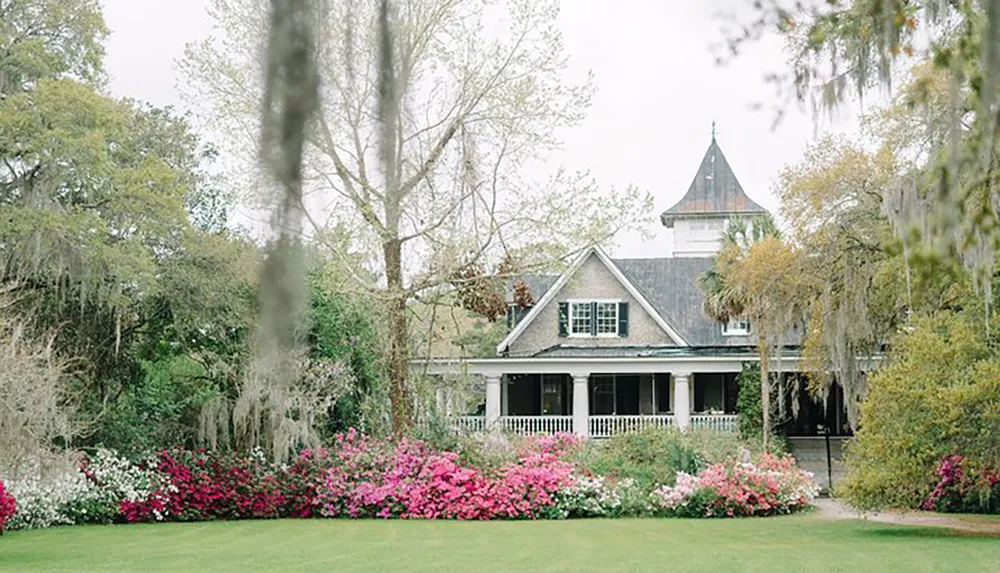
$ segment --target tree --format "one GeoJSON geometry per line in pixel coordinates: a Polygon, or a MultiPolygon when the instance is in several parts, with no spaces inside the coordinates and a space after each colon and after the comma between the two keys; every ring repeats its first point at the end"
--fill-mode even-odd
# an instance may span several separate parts
{"type": "Polygon", "coordinates": [[[923,111],[934,122],[917,120],[921,128],[905,138],[921,161],[894,182],[893,193],[886,195],[887,213],[897,235],[907,244],[910,254],[926,259],[959,259],[970,271],[986,302],[992,298],[990,278],[1000,240],[1000,217],[997,210],[998,111],[1000,107],[1000,1],[950,2],[939,0],[850,0],[827,3],[810,8],[800,3],[789,9],[776,1],[758,3],[761,12],[729,42],[734,52],[764,29],[775,27],[788,38],[792,47],[789,74],[775,76],[783,89],[790,87],[799,101],[811,100],[816,111],[833,109],[853,94],[862,99],[871,89],[907,85],[903,93],[908,108],[923,111]]]}
{"type": "MultiPolygon", "coordinates": [[[[782,170],[776,188],[783,216],[789,227],[788,239],[801,250],[804,273],[812,279],[804,299],[809,323],[803,343],[803,366],[810,376],[812,393],[826,396],[834,372],[845,393],[849,421],[857,428],[858,407],[866,391],[865,377],[858,360],[882,353],[891,336],[908,321],[912,313],[932,312],[959,300],[956,285],[964,283],[960,269],[942,259],[934,260],[921,258],[920,251],[894,234],[891,197],[897,181],[912,171],[926,140],[934,139],[938,120],[899,101],[873,113],[863,122],[863,131],[877,146],[874,152],[840,137],[824,137],[810,145],[801,161],[782,170]]],[[[907,86],[904,93],[916,88],[907,86]]]]}
{"type": "Polygon", "coordinates": [[[99,83],[103,78],[103,63],[104,51],[102,43],[109,33],[97,0],[0,0],[0,98],[32,88],[41,78],[70,77],[89,83],[99,83]]]}
{"type": "Polygon", "coordinates": [[[205,170],[215,153],[191,131],[187,117],[135,101],[111,99],[101,93],[103,45],[107,30],[96,0],[0,0],[0,276],[3,288],[11,294],[11,321],[22,320],[30,338],[49,342],[54,359],[73,363],[70,391],[79,407],[73,428],[86,430],[83,434],[63,437],[130,449],[153,437],[187,440],[197,433],[197,403],[216,395],[225,396],[245,360],[246,332],[252,317],[256,247],[225,229],[226,197],[205,170]]]}
{"type": "Polygon", "coordinates": [[[991,344],[979,334],[975,315],[965,312],[941,311],[913,318],[911,329],[895,336],[885,365],[872,376],[868,398],[861,407],[861,425],[847,453],[848,476],[841,489],[850,504],[863,509],[880,509],[886,507],[917,508],[939,479],[933,472],[942,456],[959,454],[981,468],[996,468],[1000,462],[1000,435],[995,431],[1000,423],[1000,360],[991,344]]]}
{"type": "Polygon", "coordinates": [[[812,278],[815,291],[806,300],[809,324],[805,334],[803,367],[810,377],[812,393],[826,396],[834,376],[844,390],[850,423],[857,427],[857,407],[865,392],[865,378],[857,359],[879,353],[888,336],[908,317],[912,302],[900,271],[903,257],[889,253],[895,246],[888,220],[882,212],[882,196],[897,170],[892,154],[887,150],[874,154],[844,139],[825,137],[811,145],[800,162],[783,170],[776,189],[781,202],[781,211],[790,228],[789,239],[803,251],[803,272],[812,278]]]}
{"type": "MultiPolygon", "coordinates": [[[[404,431],[411,419],[407,383],[409,352],[407,306],[420,292],[444,288],[458,277],[475,281],[462,270],[498,261],[509,250],[538,254],[528,264],[545,264],[610,236],[623,224],[648,216],[648,200],[632,188],[622,193],[603,194],[587,176],[559,172],[541,185],[525,176],[527,167],[558,145],[557,133],[581,120],[593,93],[592,82],[571,83],[563,76],[566,60],[556,22],[557,6],[554,1],[508,0],[489,7],[456,0],[381,3],[332,1],[329,12],[318,15],[322,99],[315,125],[306,135],[303,209],[313,230],[322,233],[333,221],[347,226],[378,276],[374,282],[358,276],[358,282],[381,301],[386,316],[387,366],[396,432],[404,431]],[[320,202],[326,209],[307,209],[320,202]]],[[[259,139],[254,120],[265,82],[259,60],[259,46],[267,28],[265,3],[260,0],[214,1],[212,11],[221,36],[188,47],[182,66],[192,87],[192,100],[207,105],[207,117],[227,145],[224,153],[246,173],[253,173],[259,139]]],[[[346,256],[337,246],[328,245],[336,260],[346,256]]]]}
{"type": "Polygon", "coordinates": [[[770,215],[763,215],[750,222],[740,219],[731,220],[723,236],[721,250],[714,258],[712,268],[699,279],[699,284],[705,294],[703,309],[707,315],[723,324],[733,319],[750,321],[759,356],[764,448],[768,448],[771,422],[771,379],[770,363],[772,358],[780,360],[780,351],[789,342],[787,338],[801,318],[801,306],[797,303],[804,289],[805,282],[798,253],[793,247],[781,240],[781,235],[770,215]]]}

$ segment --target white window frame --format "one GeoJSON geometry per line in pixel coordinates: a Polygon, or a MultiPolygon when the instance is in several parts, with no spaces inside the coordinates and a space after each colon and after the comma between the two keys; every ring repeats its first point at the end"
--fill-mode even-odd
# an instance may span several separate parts
{"type": "Polygon", "coordinates": [[[619,299],[570,299],[566,301],[569,307],[568,326],[568,335],[572,338],[617,338],[619,335],[619,306],[622,301],[619,299]],[[575,333],[573,330],[573,306],[582,304],[591,305],[592,303],[603,304],[614,304],[614,331],[602,333],[593,334],[588,330],[587,332],[575,333]]]}
{"type": "Polygon", "coordinates": [[[723,325],[722,326],[722,334],[725,336],[749,336],[752,332],[752,326],[749,320],[740,320],[732,319],[723,325]]]}

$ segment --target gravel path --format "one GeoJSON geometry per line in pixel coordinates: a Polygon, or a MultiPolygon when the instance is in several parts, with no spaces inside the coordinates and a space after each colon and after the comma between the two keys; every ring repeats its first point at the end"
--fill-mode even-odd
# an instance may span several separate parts
{"type": "Polygon", "coordinates": [[[838,500],[829,498],[817,498],[812,504],[817,507],[817,517],[821,519],[860,519],[882,523],[931,527],[940,527],[989,536],[1000,536],[1000,520],[991,520],[987,518],[967,515],[957,516],[919,511],[893,511],[862,513],[848,507],[838,500]]]}

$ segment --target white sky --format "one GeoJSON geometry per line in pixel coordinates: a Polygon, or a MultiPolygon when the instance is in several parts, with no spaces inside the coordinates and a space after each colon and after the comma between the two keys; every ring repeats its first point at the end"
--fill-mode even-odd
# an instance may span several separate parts
{"type": "MultiPolygon", "coordinates": [[[[746,193],[757,202],[775,212],[777,205],[771,187],[782,167],[798,161],[806,145],[821,131],[853,132],[857,122],[852,111],[843,111],[836,121],[815,122],[812,117],[796,109],[788,109],[784,121],[772,131],[774,115],[768,108],[777,101],[773,88],[763,80],[766,73],[786,70],[780,43],[773,36],[750,46],[739,58],[725,66],[716,65],[714,48],[724,40],[721,12],[746,12],[747,0],[564,0],[560,21],[571,62],[570,76],[578,78],[592,69],[599,89],[586,121],[565,135],[565,150],[553,160],[572,170],[590,170],[602,186],[620,188],[633,184],[654,195],[656,215],[677,201],[686,191],[710,141],[712,120],[717,121],[718,140],[746,193]],[[763,110],[751,110],[753,103],[765,103],[763,110]]],[[[145,100],[157,105],[183,106],[177,87],[177,62],[186,43],[206,37],[213,25],[206,11],[208,0],[103,0],[105,15],[112,34],[106,47],[112,94],[145,100]]],[[[652,226],[653,237],[645,241],[634,231],[619,236],[614,255],[634,257],[665,256],[670,239],[665,228],[652,226]]]]}

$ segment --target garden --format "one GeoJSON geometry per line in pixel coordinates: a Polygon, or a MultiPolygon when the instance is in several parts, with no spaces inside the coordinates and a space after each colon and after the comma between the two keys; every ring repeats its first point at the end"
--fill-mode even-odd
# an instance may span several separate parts
{"type": "Polygon", "coordinates": [[[351,430],[338,434],[325,447],[304,449],[286,463],[272,463],[259,450],[250,455],[176,447],[132,458],[104,449],[80,455],[77,463],[59,472],[24,471],[21,478],[5,478],[0,513],[7,532],[0,538],[0,571],[271,571],[369,571],[373,570],[460,571],[485,567],[492,571],[658,571],[668,562],[676,572],[739,568],[746,571],[850,570],[869,563],[867,570],[986,570],[1000,559],[1000,546],[992,539],[951,534],[944,530],[896,527],[854,520],[829,522],[808,509],[819,488],[789,455],[760,450],[732,435],[652,429],[597,442],[565,434],[515,439],[499,434],[456,435],[447,440],[381,439],[351,430]]]}
{"type": "Polygon", "coordinates": [[[471,520],[526,520],[604,517],[743,517],[788,514],[804,510],[819,491],[810,474],[797,468],[791,456],[761,452],[754,453],[735,437],[654,429],[618,437],[606,443],[589,442],[568,434],[516,439],[499,434],[475,434],[454,439],[448,448],[408,437],[396,440],[366,436],[352,429],[334,436],[329,446],[302,450],[288,463],[273,463],[259,450],[245,456],[232,451],[174,448],[131,459],[109,450],[99,449],[60,471],[25,468],[0,480],[0,528],[12,530],[76,524],[304,518],[355,518],[471,520]]]}

